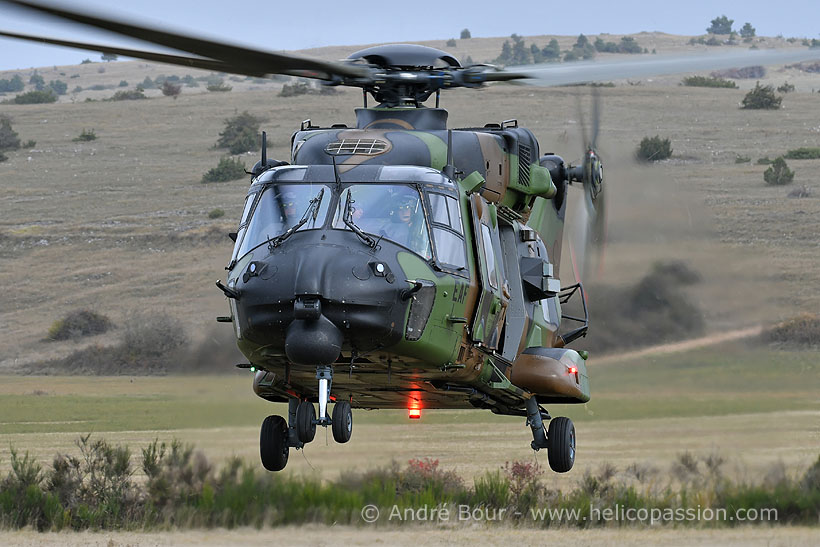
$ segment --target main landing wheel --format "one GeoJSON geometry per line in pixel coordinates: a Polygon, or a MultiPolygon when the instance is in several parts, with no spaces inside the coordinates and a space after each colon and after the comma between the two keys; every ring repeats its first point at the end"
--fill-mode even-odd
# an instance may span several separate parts
{"type": "Polygon", "coordinates": [[[352,433],[352,412],[350,404],[345,401],[335,403],[332,415],[332,431],[334,440],[338,443],[345,443],[350,440],[352,433]]]}
{"type": "Polygon", "coordinates": [[[554,472],[563,473],[568,472],[573,466],[575,458],[576,444],[575,428],[571,420],[565,417],[558,417],[551,420],[549,424],[548,435],[547,439],[548,459],[550,467],[554,472]]]}
{"type": "Polygon", "coordinates": [[[289,454],[288,439],[288,428],[286,420],[280,416],[268,416],[263,422],[260,435],[260,454],[262,463],[265,468],[270,471],[280,471],[286,466],[289,454]]]}
{"type": "Polygon", "coordinates": [[[314,406],[311,402],[303,401],[297,406],[296,419],[296,429],[299,440],[303,443],[308,443],[314,440],[316,429],[316,414],[314,406]]]}

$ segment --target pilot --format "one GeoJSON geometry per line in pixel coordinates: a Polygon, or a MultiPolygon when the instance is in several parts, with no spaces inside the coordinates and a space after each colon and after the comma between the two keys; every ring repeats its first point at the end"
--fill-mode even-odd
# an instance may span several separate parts
{"type": "Polygon", "coordinates": [[[280,222],[284,225],[289,226],[294,224],[298,219],[295,218],[297,214],[296,207],[296,199],[297,197],[295,192],[289,190],[285,190],[279,195],[281,216],[280,217],[280,222]]]}
{"type": "Polygon", "coordinates": [[[417,197],[406,194],[395,196],[390,213],[390,222],[384,226],[382,235],[395,242],[407,247],[413,248],[412,242],[413,236],[412,229],[414,213],[419,205],[417,197]]]}

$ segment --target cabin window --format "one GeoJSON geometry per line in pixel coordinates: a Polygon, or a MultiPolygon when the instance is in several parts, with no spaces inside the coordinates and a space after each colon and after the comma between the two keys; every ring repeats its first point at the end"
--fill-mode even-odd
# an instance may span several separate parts
{"type": "Polygon", "coordinates": [[[415,186],[382,184],[354,184],[344,189],[338,201],[332,226],[337,229],[350,229],[344,222],[345,209],[349,195],[352,210],[351,220],[360,230],[370,235],[397,243],[428,260],[432,258],[430,239],[421,197],[415,186]]]}
{"type": "Polygon", "coordinates": [[[498,289],[498,278],[490,228],[485,224],[481,224],[482,244],[487,267],[489,284],[494,289],[498,289]]]}
{"type": "Polygon", "coordinates": [[[323,188],[324,193],[316,215],[309,215],[306,222],[299,229],[300,231],[318,228],[324,225],[331,199],[330,187],[320,184],[271,184],[264,189],[252,213],[243,239],[237,238],[237,242],[242,241],[237,257],[242,256],[256,247],[282,234],[295,225],[307,214],[311,200],[317,198],[323,188]]]}

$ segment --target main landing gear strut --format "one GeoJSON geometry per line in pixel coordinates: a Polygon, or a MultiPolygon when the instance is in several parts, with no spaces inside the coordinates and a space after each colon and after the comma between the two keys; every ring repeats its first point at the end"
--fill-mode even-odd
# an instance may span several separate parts
{"type": "Polygon", "coordinates": [[[566,417],[559,417],[551,419],[548,413],[538,405],[537,399],[533,395],[527,402],[527,423],[531,428],[533,435],[532,448],[537,451],[543,448],[547,449],[550,468],[554,471],[560,473],[568,472],[573,466],[575,458],[576,446],[575,428],[571,420],[566,417]],[[544,419],[550,420],[548,430],[544,424],[544,419]]]}
{"type": "Polygon", "coordinates": [[[330,399],[333,372],[331,366],[318,366],[316,374],[318,385],[319,418],[311,401],[293,397],[289,401],[288,422],[282,416],[268,416],[263,422],[260,435],[260,454],[263,465],[268,471],[280,471],[286,466],[290,447],[300,449],[306,444],[314,440],[317,425],[324,427],[331,426],[334,440],[338,443],[345,443],[350,440],[352,433],[352,411],[349,401],[336,401],[333,407],[332,417],[327,416],[327,406],[330,399]]]}

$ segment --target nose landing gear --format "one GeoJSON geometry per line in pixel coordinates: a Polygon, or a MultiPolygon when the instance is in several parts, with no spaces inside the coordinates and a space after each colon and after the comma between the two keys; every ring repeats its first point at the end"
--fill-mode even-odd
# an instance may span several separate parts
{"type": "Polygon", "coordinates": [[[270,471],[280,471],[286,466],[290,447],[300,449],[306,444],[314,440],[317,425],[324,427],[331,426],[334,440],[338,443],[345,443],[350,440],[352,433],[352,412],[350,403],[346,401],[338,401],[333,405],[332,418],[327,415],[327,405],[330,398],[332,379],[332,368],[328,366],[317,366],[319,413],[318,419],[313,402],[291,398],[289,402],[289,416],[287,421],[280,416],[269,416],[263,421],[260,437],[260,453],[263,466],[270,471]]]}

